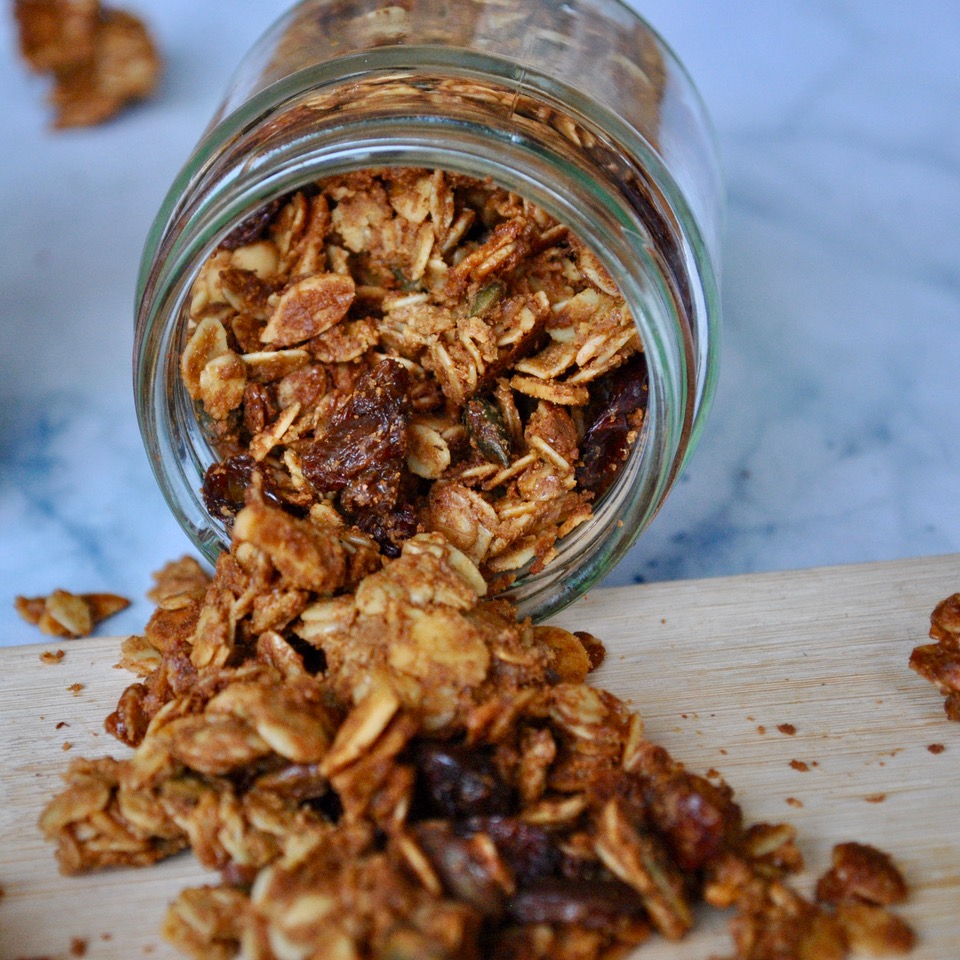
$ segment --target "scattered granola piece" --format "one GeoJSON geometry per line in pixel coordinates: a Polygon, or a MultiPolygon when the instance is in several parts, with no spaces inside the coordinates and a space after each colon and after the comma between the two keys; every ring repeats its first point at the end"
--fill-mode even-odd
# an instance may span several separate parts
{"type": "Polygon", "coordinates": [[[835,846],[832,855],[832,868],[819,879],[817,886],[817,898],[824,902],[838,903],[845,899],[855,899],[885,906],[900,903],[906,899],[907,887],[905,879],[888,854],[869,845],[855,842],[847,842],[835,846]]]}
{"type": "Polygon", "coordinates": [[[946,749],[945,745],[941,743],[932,743],[927,746],[928,753],[929,752],[932,754],[937,755],[943,753],[946,749]]]}
{"type": "Polygon", "coordinates": [[[18,27],[21,55],[34,72],[52,74],[54,84],[50,99],[55,112],[54,126],[58,128],[95,125],[111,118],[130,102],[150,96],[156,88],[161,68],[161,59],[142,21],[127,12],[101,6],[98,0],[15,0],[14,13],[18,27]]]}
{"type": "Polygon", "coordinates": [[[792,736],[796,734],[796,728],[794,724],[790,723],[784,723],[777,726],[778,731],[785,735],[792,736]]]}
{"type": "Polygon", "coordinates": [[[65,651],[61,649],[58,649],[54,651],[43,651],[39,656],[40,661],[47,664],[53,664],[60,663],[63,659],[65,655],[65,651]]]}
{"type": "Polygon", "coordinates": [[[880,906],[856,901],[844,901],[837,906],[836,918],[844,933],[850,949],[857,955],[876,957],[908,954],[916,944],[916,937],[912,929],[902,918],[880,906]]]}
{"type": "Polygon", "coordinates": [[[960,593],[956,593],[939,602],[931,614],[929,636],[935,642],[914,647],[909,659],[909,667],[934,685],[944,697],[944,709],[949,720],[960,721],[960,593]]]}
{"type": "Polygon", "coordinates": [[[73,638],[88,636],[99,622],[125,609],[131,604],[128,599],[109,593],[74,594],[61,589],[57,589],[45,597],[28,598],[17,595],[14,602],[15,609],[28,622],[36,626],[45,634],[56,637],[73,638]]]}

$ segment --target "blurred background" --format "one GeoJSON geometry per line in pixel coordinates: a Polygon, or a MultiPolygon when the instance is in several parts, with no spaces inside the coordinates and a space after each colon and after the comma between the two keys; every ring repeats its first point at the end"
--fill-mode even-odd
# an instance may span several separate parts
{"type": "MultiPolygon", "coordinates": [[[[960,69],[960,6],[951,0],[919,0],[910,6],[889,0],[733,0],[709,5],[693,0],[633,0],[688,67],[716,124],[728,197],[722,275],[724,321],[719,388],[703,439],[661,515],[605,584],[723,575],[960,552],[960,69]]],[[[98,632],[139,633],[151,609],[144,597],[153,570],[191,550],[155,486],[136,428],[131,382],[134,291],[141,248],[162,198],[214,112],[235,65],[260,33],[288,6],[280,0],[131,0],[123,6],[146,20],[166,62],[157,96],[98,128],[52,131],[45,79],[30,73],[18,57],[10,2],[0,18],[0,101],[3,120],[0,193],[0,645],[41,641],[43,637],[13,611],[13,598],[64,590],[118,592],[136,602],[98,632]]]]}

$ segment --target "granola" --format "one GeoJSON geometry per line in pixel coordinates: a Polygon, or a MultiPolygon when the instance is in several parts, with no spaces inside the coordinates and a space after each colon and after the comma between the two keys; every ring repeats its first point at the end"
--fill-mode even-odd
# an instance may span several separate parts
{"type": "Polygon", "coordinates": [[[909,666],[921,676],[936,686],[944,698],[944,710],[949,720],[960,721],[960,593],[956,593],[938,603],[930,617],[930,638],[935,642],[916,646],[909,657],[909,666]]]}
{"type": "Polygon", "coordinates": [[[143,635],[125,642],[121,662],[140,677],[122,695],[106,727],[133,750],[122,759],[74,760],[39,822],[65,873],[150,864],[189,847],[202,866],[220,872],[220,883],[184,890],[169,908],[163,935],[183,953],[198,958],[376,957],[481,960],[600,960],[620,956],[655,935],[679,941],[693,928],[698,902],[735,910],[731,927],[736,957],[748,960],[845,957],[848,948],[906,950],[913,939],[908,926],[888,908],[907,893],[903,879],[887,855],[861,844],[840,845],[814,903],[791,889],[789,877],[804,866],[792,826],[746,823],[729,787],[693,773],[645,737],[642,717],[617,698],[586,681],[602,657],[602,643],[591,635],[519,620],[510,602],[490,595],[476,562],[436,532],[413,534],[393,560],[329,506],[314,506],[312,519],[294,517],[257,491],[234,518],[232,543],[211,577],[189,560],[170,565],[158,576],[157,607],[143,635]]]}
{"type": "Polygon", "coordinates": [[[156,88],[161,68],[161,59],[144,23],[129,12],[102,6],[99,0],[15,0],[13,9],[19,33],[20,53],[27,64],[34,72],[52,75],[54,83],[50,98],[55,113],[54,126],[58,128],[96,125],[110,119],[131,102],[149,97],[156,88]]]}
{"type": "Polygon", "coordinates": [[[13,605],[22,618],[45,634],[53,637],[74,638],[89,636],[97,624],[128,607],[130,603],[129,599],[110,593],[96,593],[76,594],[58,588],[46,596],[28,598],[23,596],[16,596],[13,605]]]}
{"type": "Polygon", "coordinates": [[[373,539],[386,557],[398,557],[403,543],[419,533],[439,532],[470,558],[495,591],[509,585],[523,568],[536,573],[556,555],[556,541],[590,518],[593,502],[610,487],[643,429],[647,385],[644,352],[628,307],[600,263],[569,230],[529,202],[490,183],[436,169],[373,169],[329,178],[267,205],[235,229],[203,265],[193,286],[180,374],[218,458],[205,477],[202,496],[212,516],[230,525],[252,486],[299,517],[310,517],[315,507],[330,507],[373,539]]]}

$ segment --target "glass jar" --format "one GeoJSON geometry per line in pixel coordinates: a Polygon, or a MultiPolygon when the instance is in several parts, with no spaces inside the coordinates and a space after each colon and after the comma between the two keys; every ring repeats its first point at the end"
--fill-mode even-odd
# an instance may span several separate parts
{"type": "Polygon", "coordinates": [[[243,61],[219,112],[171,189],[148,236],[139,276],[134,369],[137,410],[144,441],[162,491],[185,531],[211,561],[230,541],[225,527],[206,512],[200,490],[205,470],[215,459],[178,372],[186,331],[186,301],[200,267],[227,234],[261,205],[320,178],[360,169],[396,166],[439,168],[491,181],[535,203],[578,235],[612,276],[634,317],[645,354],[650,385],[643,432],[613,485],[594,506],[593,517],[557,543],[558,554],[542,571],[520,576],[507,594],[525,614],[540,620],[574,600],[608,572],[655,516],[694,446],[714,389],[718,316],[717,257],[722,198],[712,131],[693,84],[672,52],[646,23],[618,0],[405,0],[386,7],[377,0],[303,0],[269,30],[243,61]]]}

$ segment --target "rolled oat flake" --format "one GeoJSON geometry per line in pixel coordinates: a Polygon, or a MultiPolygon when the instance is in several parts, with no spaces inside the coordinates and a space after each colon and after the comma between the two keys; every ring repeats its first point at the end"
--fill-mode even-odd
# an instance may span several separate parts
{"type": "Polygon", "coordinates": [[[391,558],[416,534],[438,533],[475,563],[492,593],[508,596],[523,614],[542,619],[578,597],[612,568],[654,517],[695,445],[714,389],[719,312],[717,251],[722,199],[713,139],[701,102],[681,63],[642,18],[615,0],[380,3],[304,0],[269,29],[241,63],[219,111],[167,196],[149,236],[140,269],[134,367],[138,420],[159,484],[184,530],[211,561],[229,545],[233,520],[246,503],[266,503],[320,527],[347,529],[360,548],[391,558]]]}

